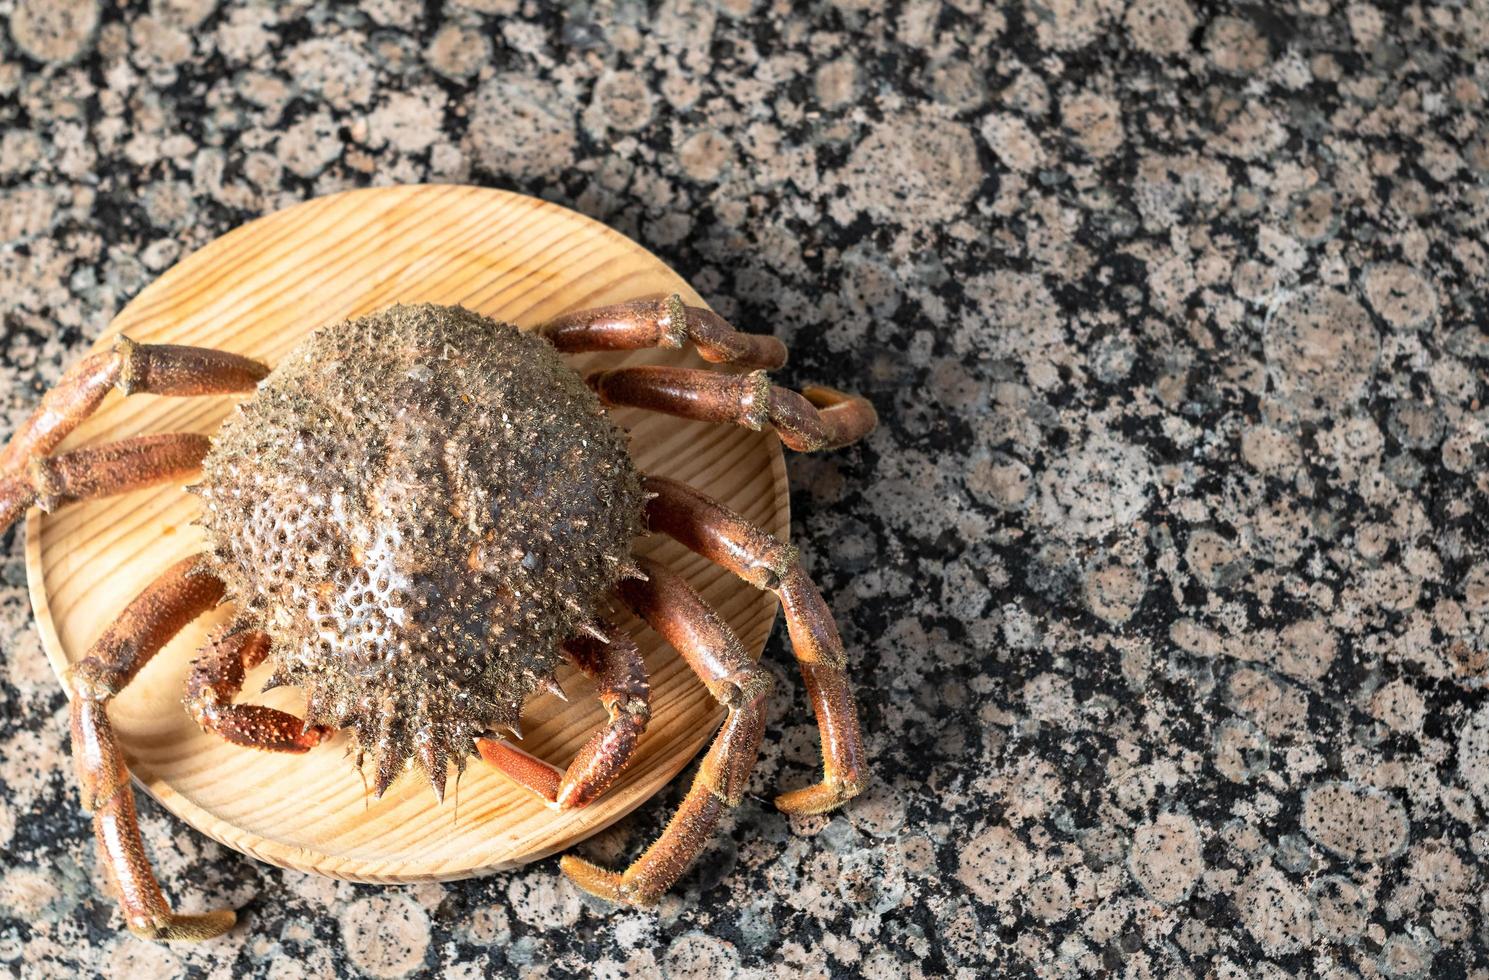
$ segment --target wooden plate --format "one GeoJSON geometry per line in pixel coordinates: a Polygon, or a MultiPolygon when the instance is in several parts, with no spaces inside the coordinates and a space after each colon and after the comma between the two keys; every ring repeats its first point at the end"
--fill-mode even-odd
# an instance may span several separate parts
{"type": "MultiPolygon", "coordinates": [[[[552,204],[509,193],[464,186],[414,186],[351,191],[303,203],[238,228],[183,260],[153,283],[120,313],[95,346],[104,348],[121,331],[135,340],[217,346],[274,364],[311,329],[399,302],[458,304],[527,328],[565,311],[677,290],[688,303],[702,304],[689,285],[646,250],[597,222],[552,204]]],[[[633,618],[623,623],[637,638],[652,674],[654,718],[625,777],[590,808],[558,815],[475,759],[441,806],[416,771],[406,772],[380,800],[372,798],[345,753],[345,734],[298,758],[240,748],[201,733],[180,703],[189,661],[210,628],[231,615],[227,607],[192,624],[151,663],[110,709],[136,783],[194,828],[239,851],[276,865],[359,881],[394,882],[453,879],[508,868],[552,854],[610,824],[654,794],[699,752],[723,714],[668,646],[633,618]]],[[[201,548],[195,500],[174,485],[28,517],[27,566],[33,606],[47,654],[55,671],[78,658],[139,590],[170,563],[201,548]]],[[[631,434],[633,455],[642,470],[684,479],[782,537],[788,533],[788,487],[776,436],[627,410],[614,416],[631,434]]],[[[143,432],[214,432],[230,407],[229,399],[121,398],[117,392],[61,446],[65,450],[143,432]]],[[[759,656],[775,616],[776,600],[670,542],[651,538],[637,548],[681,571],[732,624],[754,656],[759,656]]],[[[563,667],[558,676],[571,701],[542,696],[528,703],[523,748],[562,767],[605,717],[588,680],[563,667]]],[[[574,356],[575,368],[636,362],[705,366],[690,350],[574,356]]],[[[250,675],[245,697],[300,713],[304,694],[289,688],[258,694],[267,666],[250,675]]]]}

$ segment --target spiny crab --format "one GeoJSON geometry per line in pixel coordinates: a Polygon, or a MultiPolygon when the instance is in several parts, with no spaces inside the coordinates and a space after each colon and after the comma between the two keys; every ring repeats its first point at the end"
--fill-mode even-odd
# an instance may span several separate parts
{"type": "Polygon", "coordinates": [[[0,453],[0,531],[35,504],[43,509],[196,476],[208,548],[170,567],[133,600],[69,672],[71,738],[81,791],[130,931],[154,940],[204,940],[233,925],[233,910],[176,915],[166,901],[142,848],[128,771],[111,728],[106,705],[181,628],[220,603],[233,602],[237,613],[200,651],[188,678],[185,706],[203,728],[245,748],[304,753],[338,729],[348,729],[357,765],[370,758],[379,796],[406,768],[419,768],[441,801],[449,770],[474,755],[558,808],[582,807],[601,796],[623,770],[649,723],[649,684],[636,645],[600,616],[611,597],[632,610],[671,644],[728,713],[678,811],[655,842],[621,874],[566,855],[560,866],[581,888],[611,901],[650,905],[675,883],[702,849],[724,809],[739,804],[758,752],[771,676],[749,658],[727,625],[678,574],[629,550],[635,534],[663,533],[779,598],[822,736],[824,780],[776,799],[786,813],[823,813],[857,794],[866,776],[863,749],[843,648],[828,608],[792,548],[684,483],[638,473],[604,406],[629,406],[757,429],[771,425],[787,446],[805,452],[849,444],[873,429],[877,417],[866,399],[817,386],[795,392],[770,384],[764,370],[784,365],[787,350],[774,337],[739,333],[721,318],[674,295],[566,314],[529,334],[458,307],[402,306],[315,330],[275,368],[218,350],[118,341],[71,368],[0,453]],[[47,455],[114,389],[180,397],[253,391],[211,440],[195,434],[145,435],[52,456],[47,455]],[[610,719],[563,771],[527,754],[500,733],[516,729],[526,698],[553,685],[560,657],[592,678],[610,719]],[[744,375],[651,365],[577,375],[559,354],[687,345],[709,360],[752,368],[744,375]],[[237,701],[248,670],[269,659],[276,683],[305,689],[305,717],[237,701]]]}

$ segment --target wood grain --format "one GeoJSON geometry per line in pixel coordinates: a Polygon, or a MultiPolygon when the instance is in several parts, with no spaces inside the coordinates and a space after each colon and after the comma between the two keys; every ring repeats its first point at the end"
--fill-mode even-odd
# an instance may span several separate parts
{"type": "MultiPolygon", "coordinates": [[[[189,256],[144,290],[110,325],[97,347],[123,332],[136,340],[217,346],[275,364],[310,329],[399,302],[455,303],[527,328],[565,311],[673,291],[701,306],[699,296],[657,258],[614,231],[558,206],[505,192],[462,186],[418,186],[352,191],[307,202],[242,226],[189,256]]],[[[235,747],[201,733],[187,716],[180,701],[190,658],[210,627],[231,615],[224,608],[187,628],[114,703],[111,713],[136,781],[179,818],[228,846],[276,865],[360,881],[393,882],[453,879],[512,867],[559,851],[623,816],[661,788],[696,755],[723,714],[663,641],[631,617],[621,621],[637,638],[653,676],[654,719],[624,780],[588,809],[557,815],[474,759],[442,807],[414,771],[407,773],[378,801],[345,755],[344,735],[302,757],[287,757],[235,747]]],[[[76,660],[142,586],[174,560],[200,549],[195,500],[174,486],[29,516],[26,554],[31,598],[46,651],[55,671],[76,660]]],[[[615,412],[641,469],[688,481],[784,538],[789,528],[787,484],[780,446],[774,435],[627,411],[615,412]]],[[[232,404],[228,399],[123,398],[113,392],[99,413],[63,443],[62,450],[144,432],[214,432],[232,404]]],[[[637,551],[668,563],[687,577],[736,629],[753,655],[759,656],[775,616],[777,602],[666,540],[640,541],[637,551]]],[[[604,718],[588,681],[565,667],[559,676],[570,703],[546,695],[531,701],[524,717],[525,749],[562,767],[604,718]]],[[[690,350],[572,357],[575,368],[647,363],[705,366],[690,350]]],[[[301,691],[277,689],[251,699],[298,713],[303,708],[301,691]]],[[[268,670],[251,673],[246,692],[257,692],[268,670]]]]}

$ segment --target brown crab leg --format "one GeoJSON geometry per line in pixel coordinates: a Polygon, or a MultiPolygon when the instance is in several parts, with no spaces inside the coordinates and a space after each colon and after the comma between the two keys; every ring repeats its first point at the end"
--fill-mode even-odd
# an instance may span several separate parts
{"type": "Polygon", "coordinates": [[[126,395],[139,392],[173,396],[193,396],[251,390],[270,371],[265,365],[238,355],[210,349],[175,345],[138,344],[121,335],[110,350],[91,354],[73,366],[42,399],[40,405],[20,427],[0,453],[0,473],[11,473],[24,466],[31,457],[46,455],[98,407],[110,389],[116,386],[126,395]]]}
{"type": "Polygon", "coordinates": [[[704,308],[685,306],[677,293],[666,297],[645,299],[565,314],[539,327],[537,332],[551,342],[557,350],[568,353],[659,348],[679,348],[690,341],[704,360],[771,369],[781,368],[787,360],[787,349],[773,336],[738,332],[718,314],[704,308]]]}
{"type": "Polygon", "coordinates": [[[558,788],[563,776],[563,771],[518,748],[506,739],[488,737],[477,740],[476,745],[478,753],[484,761],[509,779],[543,799],[551,805],[556,805],[558,788]]]}
{"type": "Polygon", "coordinates": [[[151,940],[205,940],[221,934],[233,925],[237,916],[229,909],[198,915],[173,914],[144,853],[128,771],[107,717],[107,704],[171,638],[193,619],[214,607],[223,597],[224,585],[218,578],[198,571],[199,555],[178,561],[134,599],[68,674],[72,747],[84,807],[91,811],[100,854],[118,888],[122,912],[131,932],[151,940]]]}
{"type": "Polygon", "coordinates": [[[735,634],[683,579],[655,561],[637,558],[647,580],[626,579],[618,586],[622,599],[676,649],[717,700],[728,708],[728,715],[704,759],[683,803],[656,841],[623,874],[610,871],[571,855],[563,858],[560,866],[580,888],[607,900],[636,905],[652,905],[680,878],[704,847],[724,808],[737,806],[742,799],[763,735],[765,704],[773,683],[769,674],[749,659],[735,634]]]}
{"type": "Polygon", "coordinates": [[[504,774],[562,810],[583,807],[606,792],[629,763],[650,718],[650,689],[643,660],[633,640],[606,623],[599,626],[611,640],[606,644],[591,636],[578,636],[565,641],[564,654],[575,666],[595,681],[599,698],[609,716],[609,723],[582,746],[566,771],[560,771],[502,739],[479,739],[476,746],[482,758],[504,774]]]}
{"type": "Polygon", "coordinates": [[[270,649],[270,638],[263,632],[252,630],[233,631],[229,626],[215,634],[200,651],[188,678],[185,702],[188,712],[206,732],[216,734],[232,743],[256,749],[292,753],[304,752],[320,743],[330,732],[329,728],[307,724],[292,714],[265,706],[231,703],[242,689],[247,671],[263,662],[270,649]]]}
{"type": "Polygon", "coordinates": [[[646,477],[643,488],[655,496],[646,504],[649,528],[669,535],[691,550],[729,570],[759,588],[773,591],[782,602],[792,644],[820,730],[824,767],[823,782],[778,796],[776,806],[789,813],[818,813],[832,809],[859,793],[866,779],[867,768],[854,698],[848,681],[846,655],[828,606],[802,566],[798,551],[685,483],[658,477],[646,477]]]}
{"type": "Polygon", "coordinates": [[[785,444],[796,451],[807,452],[844,446],[860,439],[877,425],[877,415],[867,399],[821,386],[808,386],[801,394],[771,384],[763,371],[739,375],[703,370],[656,366],[639,366],[592,373],[585,379],[605,404],[637,407],[697,420],[740,425],[755,431],[771,424],[785,444]]]}
{"type": "Polygon", "coordinates": [[[650,688],[643,660],[633,638],[604,623],[600,629],[612,638],[608,644],[583,634],[565,643],[565,651],[571,661],[596,683],[598,695],[609,717],[609,723],[583,746],[569,766],[557,791],[556,803],[561,810],[585,806],[604,793],[629,763],[650,719],[650,688]]]}
{"type": "Polygon", "coordinates": [[[25,469],[0,478],[0,532],[4,531],[34,503],[49,513],[68,503],[113,495],[172,480],[184,479],[197,472],[211,444],[207,437],[187,432],[139,436],[51,457],[33,457],[25,469]]]}

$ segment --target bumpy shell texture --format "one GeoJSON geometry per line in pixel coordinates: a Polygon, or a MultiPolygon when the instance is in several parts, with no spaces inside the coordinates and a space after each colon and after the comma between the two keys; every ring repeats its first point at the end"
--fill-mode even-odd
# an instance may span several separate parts
{"type": "Polygon", "coordinates": [[[482,734],[516,724],[524,699],[553,672],[560,642],[594,617],[597,605],[630,566],[630,539],[641,531],[644,497],[622,433],[610,422],[597,398],[547,343],[459,307],[404,306],[318,330],[296,348],[222,428],[206,461],[200,486],[211,568],[226,582],[244,628],[262,628],[272,637],[273,683],[305,687],[310,722],[352,729],[359,757],[372,756],[378,793],[415,759],[441,796],[450,759],[460,768],[482,734]]]}

